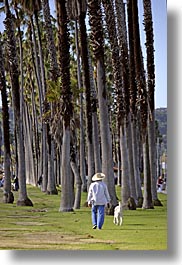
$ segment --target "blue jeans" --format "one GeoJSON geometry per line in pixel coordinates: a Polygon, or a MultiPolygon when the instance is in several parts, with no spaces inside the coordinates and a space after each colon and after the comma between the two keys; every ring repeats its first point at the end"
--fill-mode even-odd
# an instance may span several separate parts
{"type": "Polygon", "coordinates": [[[93,205],[92,208],[92,224],[97,226],[98,229],[101,229],[103,225],[104,221],[104,216],[105,212],[104,214],[105,205],[93,205]]]}

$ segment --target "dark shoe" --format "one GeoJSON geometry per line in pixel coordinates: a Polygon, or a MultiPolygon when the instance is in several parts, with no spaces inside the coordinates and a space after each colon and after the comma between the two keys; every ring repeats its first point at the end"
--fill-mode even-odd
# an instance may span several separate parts
{"type": "Polygon", "coordinates": [[[97,227],[95,224],[92,228],[92,229],[96,229],[97,227]]]}

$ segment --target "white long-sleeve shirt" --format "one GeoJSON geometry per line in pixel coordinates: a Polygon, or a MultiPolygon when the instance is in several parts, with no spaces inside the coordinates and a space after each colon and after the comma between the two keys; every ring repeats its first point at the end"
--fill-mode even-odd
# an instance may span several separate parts
{"type": "Polygon", "coordinates": [[[100,181],[96,181],[92,183],[90,185],[87,198],[88,204],[97,205],[105,205],[110,202],[110,197],[107,186],[104,182],[100,181]]]}

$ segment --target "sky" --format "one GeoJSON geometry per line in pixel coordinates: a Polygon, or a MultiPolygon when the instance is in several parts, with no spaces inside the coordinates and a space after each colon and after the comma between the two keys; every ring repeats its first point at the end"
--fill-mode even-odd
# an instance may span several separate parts
{"type": "MultiPolygon", "coordinates": [[[[153,20],[154,40],[154,47],[155,51],[154,55],[155,69],[155,108],[167,107],[167,15],[166,0],[152,0],[152,16],[153,20]]],[[[139,6],[139,15],[140,23],[141,37],[141,41],[143,49],[143,53],[145,64],[146,64],[145,40],[145,34],[143,28],[143,3],[142,5],[143,0],[138,0],[139,6]]],[[[2,32],[4,28],[3,22],[4,14],[0,13],[0,31],[2,32]]],[[[54,10],[54,0],[50,0],[51,10],[54,10]]]]}

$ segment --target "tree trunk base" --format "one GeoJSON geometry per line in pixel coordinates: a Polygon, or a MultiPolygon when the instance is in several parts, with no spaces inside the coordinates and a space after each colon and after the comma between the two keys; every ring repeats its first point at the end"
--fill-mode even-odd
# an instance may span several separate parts
{"type": "Polygon", "coordinates": [[[113,217],[114,213],[114,208],[117,207],[112,205],[108,208],[107,206],[105,209],[105,214],[108,215],[112,215],[113,217]]]}
{"type": "Polygon", "coordinates": [[[82,192],[87,192],[87,185],[82,185],[82,192]]]}
{"type": "Polygon", "coordinates": [[[153,204],[149,204],[148,205],[144,205],[143,204],[142,209],[154,209],[154,208],[153,204]]]}
{"type": "Polygon", "coordinates": [[[159,199],[155,199],[153,202],[154,206],[163,206],[163,205],[159,199]]]}
{"type": "Polygon", "coordinates": [[[139,197],[138,200],[136,207],[138,208],[142,208],[143,202],[143,197],[139,197]]]}
{"type": "Polygon", "coordinates": [[[33,204],[31,200],[27,197],[26,199],[22,200],[18,200],[17,202],[17,206],[33,206],[33,204]]]}
{"type": "Polygon", "coordinates": [[[13,203],[14,201],[14,196],[12,192],[11,191],[7,193],[4,193],[3,198],[3,202],[6,203],[13,203]]]}
{"type": "Polygon", "coordinates": [[[130,197],[129,197],[127,201],[128,205],[128,209],[131,210],[136,210],[136,204],[134,198],[130,197]]]}
{"type": "Polygon", "coordinates": [[[60,208],[59,211],[60,212],[74,212],[73,208],[63,208],[65,209],[60,208]]]}
{"type": "Polygon", "coordinates": [[[45,192],[48,194],[46,195],[58,195],[58,193],[57,189],[54,190],[45,192]]]}
{"type": "Polygon", "coordinates": [[[125,210],[136,210],[136,206],[137,208],[135,201],[133,197],[129,197],[126,202],[122,203],[122,209],[125,210]]]}

